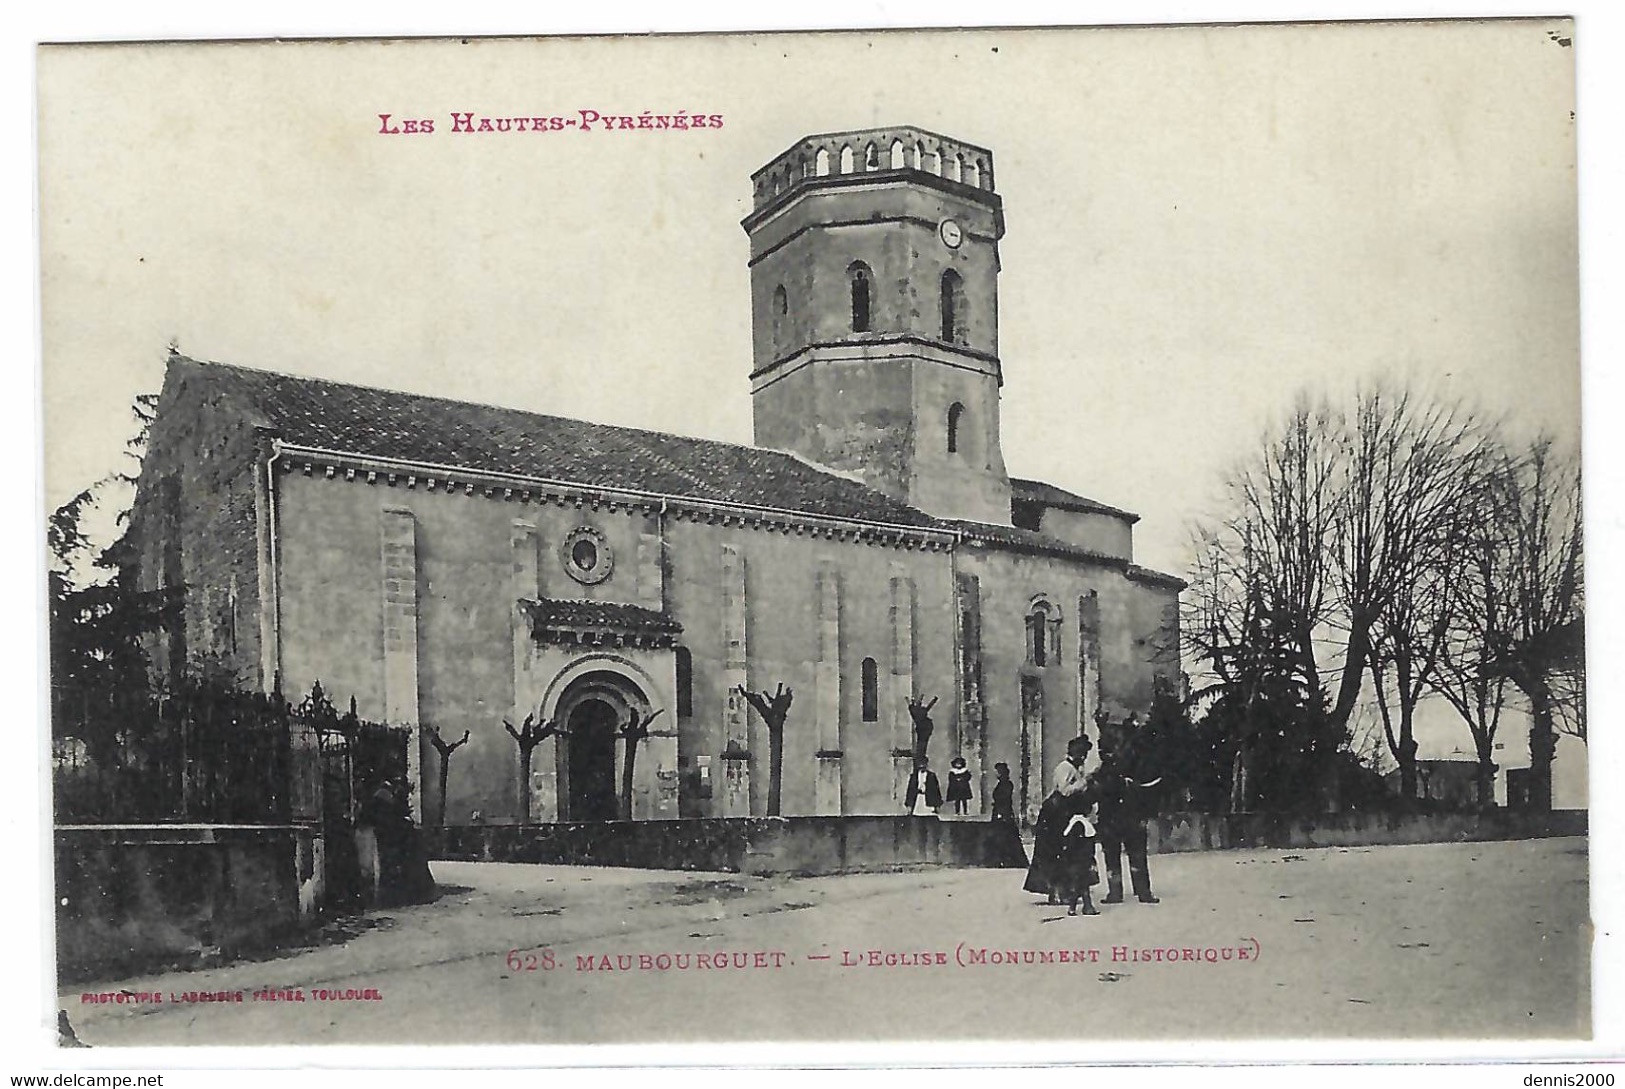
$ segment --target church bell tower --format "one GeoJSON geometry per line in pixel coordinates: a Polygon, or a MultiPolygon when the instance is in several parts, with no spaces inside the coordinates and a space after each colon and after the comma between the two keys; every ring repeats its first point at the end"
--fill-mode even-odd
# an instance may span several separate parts
{"type": "Polygon", "coordinates": [[[997,279],[1003,220],[990,151],[916,128],[895,127],[805,137],[753,175],[754,209],[742,222],[750,240],[754,365],[751,377],[756,445],[784,450],[845,473],[938,517],[1011,524],[1011,492],[1000,448],[999,395],[1002,380],[997,341],[997,279]]]}

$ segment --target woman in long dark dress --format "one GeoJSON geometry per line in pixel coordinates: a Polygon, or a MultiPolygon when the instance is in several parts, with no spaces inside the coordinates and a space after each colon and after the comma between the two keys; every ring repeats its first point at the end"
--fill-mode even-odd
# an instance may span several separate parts
{"type": "Polygon", "coordinates": [[[1072,817],[1080,811],[1085,785],[1082,767],[1092,747],[1087,737],[1079,735],[1069,743],[1066,759],[1056,766],[1054,774],[1054,788],[1041,806],[1035,826],[1032,859],[1023,888],[1028,892],[1045,894],[1048,903],[1059,903],[1056,887],[1066,828],[1072,817]]]}
{"type": "Polygon", "coordinates": [[[996,781],[991,793],[992,804],[991,819],[997,821],[1016,822],[1013,800],[1013,784],[1010,778],[1010,769],[1006,762],[997,762],[994,767],[996,775],[996,781]]]}

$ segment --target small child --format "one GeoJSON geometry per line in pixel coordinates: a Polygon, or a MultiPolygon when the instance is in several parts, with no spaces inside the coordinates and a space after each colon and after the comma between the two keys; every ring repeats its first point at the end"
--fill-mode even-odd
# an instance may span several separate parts
{"type": "Polygon", "coordinates": [[[1013,804],[1013,784],[1010,778],[1010,768],[1006,762],[997,762],[994,767],[997,779],[992,791],[992,806],[991,819],[995,821],[1007,821],[1014,824],[1016,820],[1013,804]]]}
{"type": "Polygon", "coordinates": [[[965,760],[962,756],[955,756],[951,762],[946,798],[953,806],[953,812],[957,815],[964,815],[968,813],[968,804],[972,798],[971,779],[965,760]]]}
{"type": "Polygon", "coordinates": [[[1099,915],[1092,901],[1091,886],[1099,882],[1095,864],[1095,828],[1084,814],[1075,814],[1068,822],[1062,838],[1061,855],[1056,869],[1055,890],[1058,898],[1067,903],[1069,915],[1078,915],[1081,900],[1083,915],[1099,915]]]}

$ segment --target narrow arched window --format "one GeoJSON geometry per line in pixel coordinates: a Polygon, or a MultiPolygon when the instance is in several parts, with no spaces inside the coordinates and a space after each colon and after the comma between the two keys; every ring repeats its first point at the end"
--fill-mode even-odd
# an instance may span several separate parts
{"type": "Polygon", "coordinates": [[[956,154],[947,163],[947,175],[951,180],[958,181],[962,180],[963,161],[960,155],[956,154]]]}
{"type": "Polygon", "coordinates": [[[879,168],[879,158],[876,146],[873,142],[867,144],[865,151],[865,162],[864,167],[866,171],[871,171],[879,168]]]}
{"type": "Polygon", "coordinates": [[[675,652],[677,714],[679,718],[692,718],[693,690],[692,659],[690,650],[685,647],[678,647],[675,652]]]}
{"type": "Polygon", "coordinates": [[[854,166],[854,154],[852,148],[848,145],[841,148],[839,160],[839,168],[841,174],[849,174],[853,172],[854,166]]]}
{"type": "Polygon", "coordinates": [[[981,183],[979,161],[973,158],[967,162],[966,182],[974,186],[980,187],[981,183]]]}
{"type": "Polygon", "coordinates": [[[891,145],[890,158],[890,169],[903,169],[905,166],[905,152],[903,142],[899,139],[895,139],[891,145]]]}
{"type": "Polygon", "coordinates": [[[827,149],[821,148],[816,153],[814,164],[814,168],[817,176],[827,176],[830,172],[830,154],[827,149]]]}
{"type": "Polygon", "coordinates": [[[863,659],[861,666],[861,714],[863,722],[876,722],[878,718],[878,671],[875,659],[871,657],[863,659]]]}
{"type": "Polygon", "coordinates": [[[916,142],[913,149],[912,156],[912,168],[916,170],[923,170],[924,154],[924,147],[922,142],[916,142]]]}
{"type": "Polygon", "coordinates": [[[941,339],[954,344],[963,341],[964,296],[963,280],[955,270],[947,269],[941,277],[940,292],[941,339]]]}
{"type": "Polygon", "coordinates": [[[776,287],[773,294],[771,314],[772,318],[772,332],[775,351],[782,350],[787,330],[787,316],[788,312],[787,295],[785,287],[781,284],[776,287]]]}
{"type": "Polygon", "coordinates": [[[862,262],[856,262],[849,268],[851,300],[851,327],[854,332],[868,332],[871,326],[871,305],[872,283],[870,271],[862,262]]]}
{"type": "Polygon", "coordinates": [[[965,408],[962,403],[956,402],[949,407],[947,415],[947,453],[954,454],[960,452],[961,438],[961,427],[965,408]]]}
{"type": "Polygon", "coordinates": [[[1050,607],[1045,602],[1039,601],[1033,605],[1026,619],[1028,662],[1035,666],[1044,668],[1048,663],[1050,607]]]}

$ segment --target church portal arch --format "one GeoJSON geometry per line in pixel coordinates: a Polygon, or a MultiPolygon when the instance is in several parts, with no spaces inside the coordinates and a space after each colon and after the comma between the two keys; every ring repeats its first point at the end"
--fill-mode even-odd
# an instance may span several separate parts
{"type": "Polygon", "coordinates": [[[558,721],[565,731],[555,749],[560,818],[570,821],[614,820],[621,814],[619,766],[625,757],[620,730],[633,716],[644,717],[651,711],[648,693],[656,690],[650,677],[633,662],[613,655],[592,655],[572,663],[555,678],[543,698],[541,709],[543,721],[558,721]]]}

